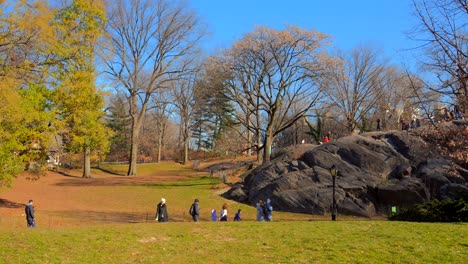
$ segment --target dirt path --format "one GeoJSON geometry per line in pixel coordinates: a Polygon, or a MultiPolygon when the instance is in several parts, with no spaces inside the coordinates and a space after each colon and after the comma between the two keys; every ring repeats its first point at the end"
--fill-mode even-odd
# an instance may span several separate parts
{"type": "MultiPolygon", "coordinates": [[[[116,212],[109,212],[107,216],[104,208],[98,208],[96,204],[83,203],[79,201],[79,197],[83,197],[83,192],[89,192],[88,189],[101,186],[121,186],[142,185],[161,182],[179,180],[186,178],[188,176],[176,176],[172,175],[168,176],[138,176],[134,177],[118,176],[102,173],[94,174],[92,179],[85,179],[80,177],[78,171],[61,171],[60,173],[54,172],[50,172],[36,180],[32,180],[29,174],[23,174],[15,178],[12,189],[0,189],[0,227],[24,227],[25,223],[24,208],[29,199],[33,199],[36,210],[36,215],[42,216],[42,225],[55,226],[63,226],[88,224],[93,223],[93,218],[97,222],[104,222],[106,218],[112,223],[111,219],[123,219],[127,222],[131,222],[134,217],[128,213],[123,212],[116,216],[116,212]],[[62,215],[62,217],[54,217],[54,216],[62,215]],[[74,217],[66,217],[71,215],[74,217]]],[[[137,220],[133,220],[133,222],[140,222],[145,220],[141,218],[137,220]]],[[[107,199],[111,200],[112,196],[107,199]]],[[[114,208],[107,208],[111,210],[114,208]]]]}
{"type": "MultiPolygon", "coordinates": [[[[25,228],[25,222],[24,207],[29,199],[33,199],[36,212],[37,222],[44,226],[54,227],[59,226],[70,226],[109,223],[121,223],[144,222],[154,217],[148,211],[153,211],[152,204],[148,206],[148,200],[141,194],[133,192],[129,194],[133,186],[151,186],[162,182],[177,181],[202,175],[206,175],[212,170],[216,172],[224,170],[231,174],[240,166],[245,166],[246,160],[219,161],[203,162],[198,168],[199,172],[188,173],[184,171],[184,175],[172,175],[121,176],[100,171],[93,171],[93,178],[87,179],[81,177],[81,170],[66,170],[62,169],[58,172],[50,172],[36,180],[32,180],[33,176],[26,174],[19,175],[14,181],[11,189],[0,189],[0,227],[17,228],[25,228]],[[118,194],[123,191],[128,196],[118,194]]],[[[137,192],[144,192],[148,195],[148,189],[143,188],[137,192]]]]}

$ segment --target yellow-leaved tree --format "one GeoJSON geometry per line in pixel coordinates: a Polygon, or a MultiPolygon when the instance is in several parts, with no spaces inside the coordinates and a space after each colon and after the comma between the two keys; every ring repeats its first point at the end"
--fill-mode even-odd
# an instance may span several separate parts
{"type": "Polygon", "coordinates": [[[54,24],[58,30],[58,39],[55,55],[63,58],[64,63],[59,65],[55,77],[56,83],[54,99],[61,123],[60,131],[66,138],[67,149],[74,153],[82,153],[84,157],[83,177],[91,177],[91,155],[93,151],[99,151],[104,154],[109,148],[109,138],[112,133],[103,120],[105,103],[103,92],[96,84],[95,50],[102,34],[106,21],[105,10],[103,1],[97,0],[74,0],[70,5],[59,10],[56,15],[54,24]]]}
{"type": "Polygon", "coordinates": [[[49,68],[55,63],[49,56],[50,37],[53,32],[50,28],[50,23],[52,16],[51,9],[44,3],[1,1],[0,6],[0,99],[2,103],[0,107],[0,165],[0,185],[11,185],[12,179],[26,167],[40,173],[42,169],[41,163],[45,158],[45,154],[52,129],[50,123],[53,113],[50,109],[49,90],[45,85],[49,68]]]}

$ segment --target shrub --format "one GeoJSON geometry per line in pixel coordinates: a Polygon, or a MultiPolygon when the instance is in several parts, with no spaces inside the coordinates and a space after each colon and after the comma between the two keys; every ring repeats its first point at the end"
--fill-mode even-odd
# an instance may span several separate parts
{"type": "Polygon", "coordinates": [[[429,202],[422,204],[416,206],[402,211],[396,214],[389,217],[389,220],[402,221],[429,222],[468,222],[468,197],[463,197],[463,198],[456,200],[433,200],[429,202]]]}

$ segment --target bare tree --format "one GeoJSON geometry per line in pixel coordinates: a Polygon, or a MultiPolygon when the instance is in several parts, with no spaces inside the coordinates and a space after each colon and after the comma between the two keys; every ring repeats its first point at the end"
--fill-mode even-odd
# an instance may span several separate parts
{"type": "Polygon", "coordinates": [[[288,128],[304,116],[307,111],[317,102],[321,94],[315,82],[315,78],[319,76],[327,63],[327,58],[321,49],[327,39],[326,35],[316,31],[303,29],[289,25],[285,30],[277,30],[264,27],[259,27],[235,43],[231,49],[227,51],[223,59],[224,66],[230,77],[226,87],[225,95],[235,103],[237,112],[236,116],[237,120],[251,131],[257,140],[257,146],[262,145],[264,151],[262,163],[269,162],[273,142],[278,133],[288,128]]]}
{"type": "Polygon", "coordinates": [[[432,89],[446,96],[449,96],[458,103],[462,111],[466,114],[468,107],[468,0],[413,0],[413,4],[416,17],[419,19],[419,26],[412,32],[412,36],[418,40],[423,41],[423,45],[421,46],[427,55],[427,60],[424,61],[424,65],[430,70],[434,72],[439,80],[438,87],[432,89]]]}
{"type": "Polygon", "coordinates": [[[180,60],[190,55],[196,50],[196,46],[203,34],[198,20],[194,13],[182,3],[166,0],[116,0],[111,6],[107,30],[110,36],[112,50],[104,60],[108,68],[106,72],[117,82],[117,89],[126,91],[129,108],[129,113],[132,120],[130,158],[130,162],[127,175],[137,175],[136,169],[139,139],[139,133],[146,113],[151,103],[151,96],[159,89],[163,89],[186,72],[188,60],[180,60]]]}
{"type": "Polygon", "coordinates": [[[152,112],[153,119],[156,121],[157,143],[156,141],[157,147],[157,162],[159,163],[161,160],[162,152],[168,129],[169,123],[169,116],[174,110],[174,104],[172,104],[171,99],[169,94],[170,90],[161,90],[157,92],[159,93],[154,94],[153,99],[155,103],[155,107],[152,112]]]}
{"type": "Polygon", "coordinates": [[[341,115],[346,121],[346,125],[348,132],[353,132],[359,125],[383,94],[383,90],[385,85],[383,75],[385,67],[383,62],[379,61],[378,51],[364,46],[359,46],[351,51],[349,55],[346,55],[341,52],[338,56],[341,60],[330,67],[327,75],[325,75],[321,82],[328,99],[336,106],[341,115]]]}
{"type": "Polygon", "coordinates": [[[192,133],[193,121],[193,114],[198,106],[197,101],[196,72],[192,72],[192,73],[173,81],[171,89],[172,95],[174,99],[174,104],[178,111],[180,119],[180,135],[182,143],[183,153],[182,160],[183,164],[187,163],[189,159],[188,155],[189,149],[189,145],[192,133]]]}

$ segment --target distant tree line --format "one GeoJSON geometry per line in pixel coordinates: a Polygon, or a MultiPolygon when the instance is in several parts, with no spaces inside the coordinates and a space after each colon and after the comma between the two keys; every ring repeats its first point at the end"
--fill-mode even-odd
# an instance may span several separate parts
{"type": "Polygon", "coordinates": [[[137,175],[137,162],[176,160],[186,164],[190,159],[221,155],[256,155],[258,163],[268,163],[275,151],[290,145],[305,143],[319,144],[326,134],[333,139],[350,134],[376,130],[400,129],[401,125],[415,120],[435,124],[440,115],[440,103],[457,108],[465,115],[467,107],[467,4],[465,0],[413,0],[415,15],[419,22],[410,36],[422,41],[422,70],[434,73],[439,79],[425,79],[423,74],[410,71],[407,67],[390,64],[379,49],[364,44],[347,51],[331,48],[329,34],[291,25],[280,29],[258,26],[228,47],[205,57],[201,49],[207,28],[195,11],[183,1],[116,0],[109,4],[102,0],[38,1],[0,1],[0,96],[3,100],[0,133],[0,181],[7,184],[23,169],[43,171],[48,154],[52,149],[83,167],[83,177],[91,177],[91,161],[128,161],[128,175],[137,175]]]}

